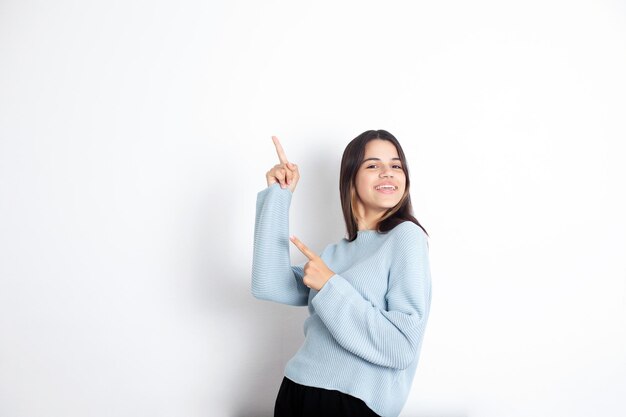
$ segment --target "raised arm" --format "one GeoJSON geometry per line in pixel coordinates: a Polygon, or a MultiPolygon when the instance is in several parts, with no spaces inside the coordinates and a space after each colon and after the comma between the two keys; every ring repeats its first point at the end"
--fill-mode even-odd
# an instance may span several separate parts
{"type": "Polygon", "coordinates": [[[307,305],[309,289],[302,282],[303,266],[291,266],[289,251],[289,208],[292,196],[299,179],[298,166],[288,161],[284,151],[277,137],[272,137],[280,162],[266,173],[268,187],[257,194],[256,215],[255,221],[251,291],[256,298],[292,305],[307,305]]]}

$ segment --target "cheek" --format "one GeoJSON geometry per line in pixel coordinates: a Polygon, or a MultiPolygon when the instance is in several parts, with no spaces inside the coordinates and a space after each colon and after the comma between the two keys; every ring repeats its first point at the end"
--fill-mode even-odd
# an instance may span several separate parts
{"type": "Polygon", "coordinates": [[[363,175],[360,173],[356,175],[355,182],[355,187],[358,194],[362,194],[361,193],[366,191],[368,187],[368,181],[365,175],[363,175]]]}
{"type": "Polygon", "coordinates": [[[406,188],[406,177],[404,173],[403,173],[399,176],[398,180],[399,179],[401,183],[401,187],[404,189],[406,188]]]}

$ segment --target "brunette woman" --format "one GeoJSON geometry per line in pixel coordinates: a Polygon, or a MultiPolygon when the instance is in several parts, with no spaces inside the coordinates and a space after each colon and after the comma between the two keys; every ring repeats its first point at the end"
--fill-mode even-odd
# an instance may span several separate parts
{"type": "Polygon", "coordinates": [[[346,238],[327,246],[319,256],[294,236],[289,237],[288,216],[290,203],[300,177],[298,166],[289,162],[277,138],[273,138],[280,162],[266,173],[268,187],[257,194],[251,293],[258,298],[296,306],[307,306],[310,314],[304,324],[305,342],[286,366],[284,378],[275,403],[275,417],[370,416],[397,417],[405,403],[414,377],[430,308],[431,290],[427,234],[412,212],[409,175],[406,158],[398,140],[390,132],[369,130],[359,135],[346,146],[341,163],[339,188],[346,227],[346,238]],[[291,266],[289,240],[309,259],[305,264],[291,266]]]}

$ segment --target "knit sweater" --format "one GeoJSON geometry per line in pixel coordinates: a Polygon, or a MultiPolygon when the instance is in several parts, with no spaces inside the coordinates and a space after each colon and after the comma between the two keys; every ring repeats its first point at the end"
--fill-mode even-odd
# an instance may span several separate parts
{"type": "Polygon", "coordinates": [[[397,417],[405,403],[414,377],[431,302],[431,284],[426,235],[420,227],[411,222],[403,222],[387,233],[380,233],[374,230],[359,231],[355,240],[350,242],[346,239],[326,247],[321,255],[322,260],[335,273],[319,291],[307,288],[302,281],[304,264],[291,266],[289,249],[289,208],[293,192],[283,189],[276,183],[257,194],[252,273],[252,293],[257,298],[297,306],[307,306],[310,314],[304,323],[305,340],[301,347],[285,367],[285,376],[299,384],[339,391],[361,399],[375,412],[384,417],[397,417]]]}

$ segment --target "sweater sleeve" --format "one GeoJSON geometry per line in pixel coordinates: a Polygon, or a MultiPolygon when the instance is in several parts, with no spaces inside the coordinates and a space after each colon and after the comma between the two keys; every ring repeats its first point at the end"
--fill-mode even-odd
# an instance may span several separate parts
{"type": "Polygon", "coordinates": [[[257,194],[256,214],[254,236],[251,293],[257,298],[292,305],[307,305],[309,290],[302,282],[303,272],[303,265],[291,266],[289,250],[289,208],[292,196],[292,192],[288,189],[283,189],[276,183],[257,194]]]}
{"type": "Polygon", "coordinates": [[[330,278],[311,302],[316,311],[335,339],[342,347],[369,362],[381,366],[398,369],[405,369],[411,365],[417,357],[429,311],[431,296],[431,288],[427,241],[424,232],[417,226],[411,223],[409,227],[400,225],[394,244],[390,249],[391,263],[388,280],[388,289],[386,295],[387,309],[381,309],[374,306],[367,300],[345,279],[337,274],[330,278]]]}

